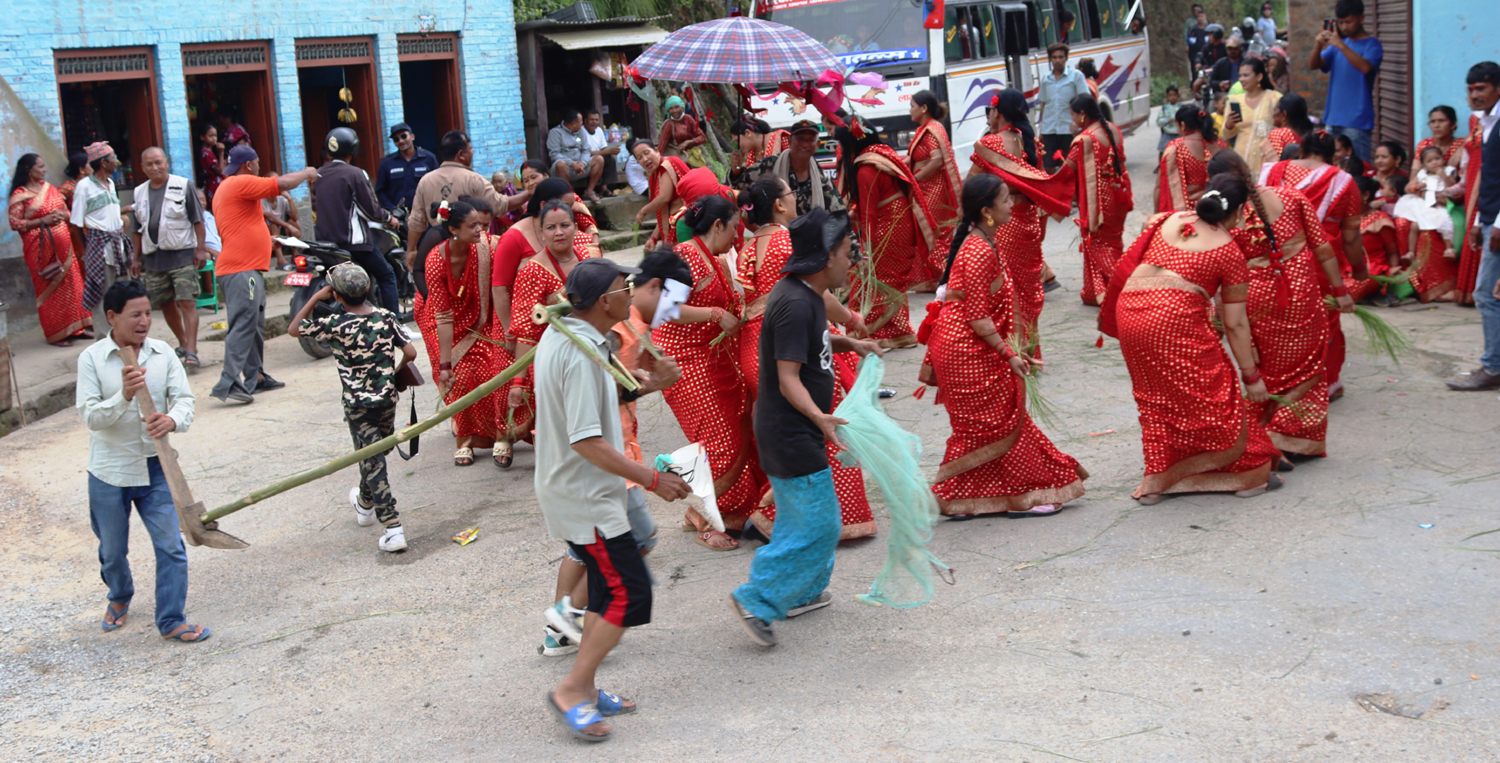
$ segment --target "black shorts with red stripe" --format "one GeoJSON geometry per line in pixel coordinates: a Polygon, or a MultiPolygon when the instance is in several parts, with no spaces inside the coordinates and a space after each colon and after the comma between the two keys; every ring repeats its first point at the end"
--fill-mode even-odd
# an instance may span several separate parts
{"type": "Polygon", "coordinates": [[[620,627],[633,627],[648,624],[651,616],[652,598],[650,576],[636,540],[629,531],[605,540],[596,530],[596,539],[592,544],[582,545],[569,542],[570,546],[583,561],[586,568],[589,601],[587,611],[596,613],[607,622],[620,627]]]}

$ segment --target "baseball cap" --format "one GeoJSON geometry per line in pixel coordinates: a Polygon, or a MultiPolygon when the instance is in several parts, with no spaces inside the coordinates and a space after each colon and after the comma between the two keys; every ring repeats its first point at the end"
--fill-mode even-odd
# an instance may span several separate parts
{"type": "Polygon", "coordinates": [[[847,212],[842,210],[830,213],[822,207],[813,207],[808,213],[793,220],[788,226],[793,252],[787,263],[780,272],[801,275],[816,273],[827,267],[832,248],[841,239],[848,235],[850,225],[847,212]]]}
{"type": "Polygon", "coordinates": [[[232,148],[227,155],[226,175],[233,175],[237,173],[243,164],[253,161],[258,160],[258,155],[254,149],[247,145],[240,145],[232,148]]]}
{"type": "Polygon", "coordinates": [[[407,123],[402,122],[394,125],[389,132],[389,138],[393,139],[400,133],[404,131],[409,132],[414,132],[407,123]]]}
{"type": "Polygon", "coordinates": [[[565,293],[575,309],[587,309],[609,290],[616,277],[641,273],[638,268],[624,266],[606,258],[601,257],[584,260],[576,264],[566,280],[565,293]]]}
{"type": "Polygon", "coordinates": [[[794,135],[800,132],[809,131],[816,133],[821,133],[821,127],[818,123],[808,119],[803,119],[793,124],[789,130],[790,134],[794,135]]]}
{"type": "Polygon", "coordinates": [[[360,266],[352,262],[347,262],[336,265],[328,271],[327,281],[336,293],[346,298],[354,298],[361,297],[367,294],[371,285],[371,280],[367,272],[360,266]]]}

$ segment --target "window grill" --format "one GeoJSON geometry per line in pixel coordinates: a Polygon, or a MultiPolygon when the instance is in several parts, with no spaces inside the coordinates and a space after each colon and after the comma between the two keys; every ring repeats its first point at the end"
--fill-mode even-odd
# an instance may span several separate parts
{"type": "Polygon", "coordinates": [[[257,64],[264,64],[266,60],[266,46],[261,45],[252,47],[188,50],[183,52],[183,65],[185,69],[192,69],[257,64]]]}
{"type": "Polygon", "coordinates": [[[87,55],[60,57],[56,60],[57,75],[62,76],[79,76],[96,75],[125,72],[140,72],[144,74],[150,74],[149,54],[145,52],[121,54],[87,55]]]}
{"type": "Polygon", "coordinates": [[[349,42],[317,43],[297,43],[296,48],[296,59],[300,61],[339,59],[371,59],[370,41],[353,41],[349,42]]]}
{"type": "Polygon", "coordinates": [[[447,36],[436,37],[405,39],[398,40],[398,55],[441,54],[450,54],[454,52],[454,38],[447,36]]]}

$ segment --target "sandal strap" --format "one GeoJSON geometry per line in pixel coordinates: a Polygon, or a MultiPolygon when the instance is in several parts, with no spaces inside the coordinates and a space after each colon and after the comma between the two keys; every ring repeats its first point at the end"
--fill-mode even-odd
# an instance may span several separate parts
{"type": "Polygon", "coordinates": [[[565,711],[564,715],[569,724],[575,729],[581,731],[603,720],[595,703],[583,702],[565,711]]]}

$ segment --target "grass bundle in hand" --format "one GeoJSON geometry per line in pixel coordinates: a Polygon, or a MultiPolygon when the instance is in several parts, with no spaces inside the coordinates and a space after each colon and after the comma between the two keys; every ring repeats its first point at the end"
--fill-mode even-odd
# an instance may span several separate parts
{"type": "MultiPolygon", "coordinates": [[[[1044,396],[1040,387],[1040,368],[1031,366],[1023,380],[1025,396],[1025,408],[1032,419],[1053,429],[1061,429],[1061,420],[1056,410],[1044,396]]],[[[1035,330],[1026,333],[1025,338],[1014,333],[1007,338],[1007,345],[1018,351],[1025,357],[1032,357],[1039,343],[1035,330]]]]}
{"type": "Polygon", "coordinates": [[[1408,270],[1399,275],[1393,275],[1369,274],[1369,279],[1383,285],[1397,285],[1410,282],[1415,274],[1414,271],[1408,270]]]}
{"type": "Polygon", "coordinates": [[[1315,415],[1299,402],[1294,402],[1283,396],[1274,394],[1268,394],[1268,399],[1282,407],[1288,409],[1300,421],[1305,423],[1311,421],[1315,415]]]}
{"type": "MultiPolygon", "coordinates": [[[[1367,336],[1367,355],[1387,355],[1399,365],[1401,355],[1409,353],[1415,348],[1410,339],[1401,331],[1369,309],[1362,306],[1355,306],[1354,315],[1361,321],[1367,336]]],[[[1337,309],[1337,300],[1331,296],[1325,296],[1324,301],[1330,309],[1337,309]]]]}

